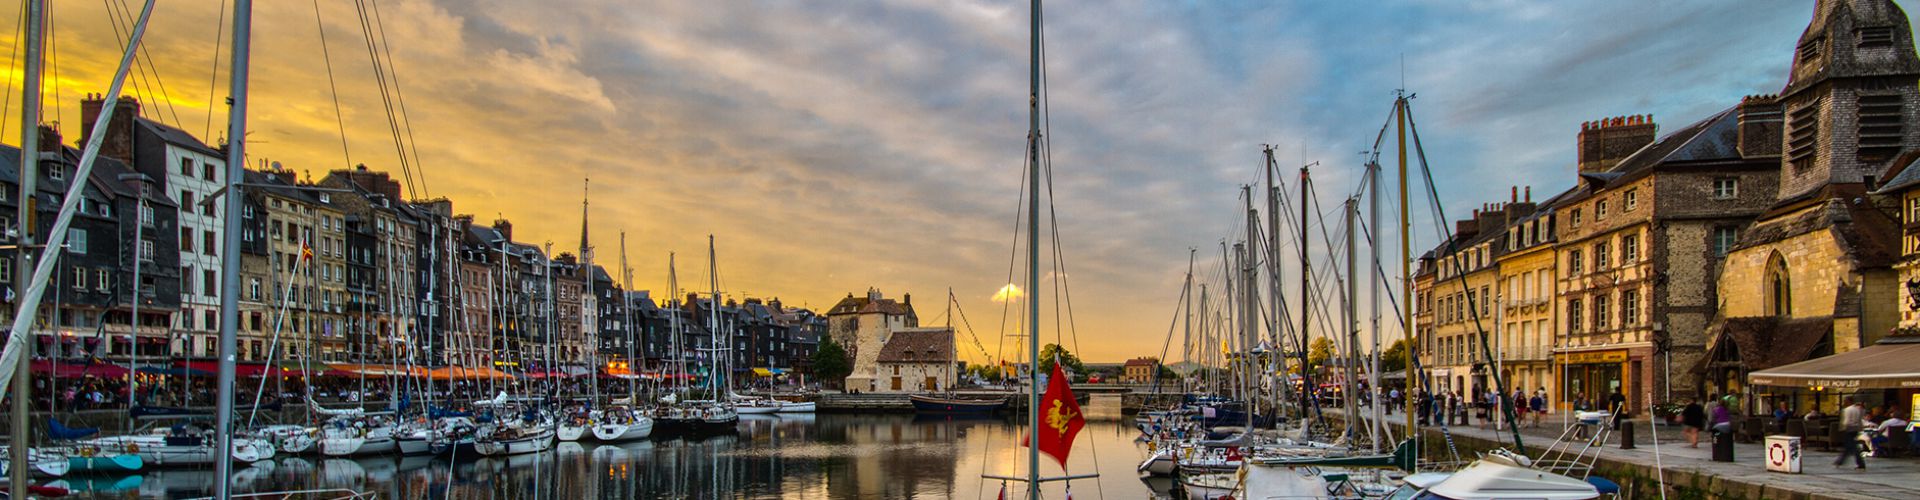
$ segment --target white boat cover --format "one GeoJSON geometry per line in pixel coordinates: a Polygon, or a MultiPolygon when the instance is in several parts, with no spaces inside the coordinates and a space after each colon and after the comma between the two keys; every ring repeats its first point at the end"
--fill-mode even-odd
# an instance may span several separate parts
{"type": "Polygon", "coordinates": [[[1595,486],[1579,479],[1546,471],[1512,465],[1511,460],[1483,460],[1478,460],[1431,487],[1430,493],[1454,500],[1499,500],[1520,499],[1543,500],[1585,500],[1599,498],[1599,493],[1595,486]]]}

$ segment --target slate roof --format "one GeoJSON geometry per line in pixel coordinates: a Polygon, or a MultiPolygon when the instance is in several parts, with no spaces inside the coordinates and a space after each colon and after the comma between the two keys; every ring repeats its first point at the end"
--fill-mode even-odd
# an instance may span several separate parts
{"type": "Polygon", "coordinates": [[[1735,160],[1741,159],[1738,149],[1737,105],[1666,135],[1629,156],[1608,171],[1622,175],[1608,181],[1615,181],[1666,163],[1735,160]]]}
{"type": "Polygon", "coordinates": [[[222,152],[210,146],[191,134],[184,131],[153,120],[137,116],[135,122],[140,126],[147,129],[162,140],[174,145],[195,150],[204,154],[216,156],[225,156],[222,152]]]}
{"type": "Polygon", "coordinates": [[[1798,203],[1779,207],[1741,234],[1735,250],[1782,241],[1789,238],[1824,229],[1832,229],[1846,254],[1856,257],[1858,265],[1869,267],[1888,266],[1899,257],[1900,226],[1890,215],[1879,210],[1866,200],[1865,186],[1860,184],[1829,184],[1798,203]]]}
{"type": "Polygon", "coordinates": [[[1761,370],[1807,360],[1832,334],[1833,318],[1829,317],[1786,319],[1775,317],[1726,318],[1718,327],[1719,334],[1704,361],[1716,359],[1718,352],[1729,347],[1734,348],[1743,367],[1748,370],[1761,370]]]}
{"type": "Polygon", "coordinates": [[[864,296],[855,296],[850,294],[830,309],[828,314],[833,315],[845,314],[882,313],[892,315],[905,315],[914,314],[911,306],[895,300],[883,298],[876,301],[864,296]]]}
{"type": "Polygon", "coordinates": [[[1914,160],[1908,162],[1893,176],[1887,179],[1878,190],[1874,191],[1875,194],[1894,194],[1900,191],[1920,184],[1920,156],[1916,156],[1914,160]]]}
{"type": "Polygon", "coordinates": [[[893,332],[877,357],[877,362],[912,363],[949,363],[953,362],[954,333],[951,329],[940,328],[936,329],[906,329],[893,332]]]}

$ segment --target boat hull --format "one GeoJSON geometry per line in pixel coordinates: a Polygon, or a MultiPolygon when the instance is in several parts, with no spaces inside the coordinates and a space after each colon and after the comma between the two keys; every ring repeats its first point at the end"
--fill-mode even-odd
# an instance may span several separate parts
{"type": "Polygon", "coordinates": [[[555,433],[557,439],[564,442],[572,442],[580,440],[583,436],[587,434],[589,426],[559,425],[555,433]]]}
{"type": "Polygon", "coordinates": [[[916,412],[927,413],[988,413],[998,410],[1006,405],[1006,399],[990,400],[943,398],[927,396],[913,395],[910,399],[915,408],[916,412]]]}
{"type": "Polygon", "coordinates": [[[143,468],[145,463],[138,454],[117,453],[113,454],[69,457],[69,469],[74,472],[123,473],[137,472],[143,468]]]}
{"type": "Polygon", "coordinates": [[[603,424],[595,425],[592,430],[594,438],[602,442],[618,442],[642,439],[649,437],[652,433],[654,425],[651,419],[640,418],[629,424],[603,424]]]}
{"type": "Polygon", "coordinates": [[[784,402],[776,413],[815,413],[816,409],[816,402],[784,402]]]}

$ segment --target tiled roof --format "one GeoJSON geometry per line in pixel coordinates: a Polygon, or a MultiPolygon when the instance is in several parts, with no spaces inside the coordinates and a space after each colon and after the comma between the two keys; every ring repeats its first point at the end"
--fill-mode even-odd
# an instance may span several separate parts
{"type": "Polygon", "coordinates": [[[830,315],[849,314],[880,313],[892,315],[908,315],[913,313],[911,306],[896,300],[883,298],[874,301],[868,297],[850,296],[837,303],[829,312],[830,315]]]}
{"type": "Polygon", "coordinates": [[[1832,333],[1833,319],[1829,317],[1786,319],[1773,317],[1726,318],[1719,327],[1719,335],[1704,360],[1711,362],[1722,349],[1735,348],[1739,360],[1747,370],[1761,370],[1806,360],[1832,333]]]}
{"type": "Polygon", "coordinates": [[[906,329],[893,332],[877,357],[877,362],[920,363],[948,363],[953,361],[954,335],[951,329],[940,328],[936,329],[906,329]]]}

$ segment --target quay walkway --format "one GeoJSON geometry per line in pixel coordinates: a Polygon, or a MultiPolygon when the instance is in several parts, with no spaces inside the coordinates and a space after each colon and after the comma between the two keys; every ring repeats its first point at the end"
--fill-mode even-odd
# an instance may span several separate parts
{"type": "MultiPolygon", "coordinates": [[[[1850,460],[1841,468],[1832,464],[1838,453],[1803,446],[1801,474],[1789,474],[1765,470],[1764,443],[1735,443],[1734,462],[1712,462],[1710,433],[1703,433],[1699,448],[1689,448],[1679,426],[1661,425],[1657,430],[1659,460],[1671,498],[1706,498],[1766,500],[1909,500],[1920,499],[1920,457],[1880,458],[1866,457],[1866,469],[1856,469],[1850,460]]],[[[1635,422],[1635,449],[1620,449],[1619,432],[1613,434],[1600,452],[1599,474],[1626,485],[1631,480],[1645,485],[1635,498],[1661,498],[1650,493],[1655,458],[1654,434],[1644,417],[1635,422]],[[1608,473],[1630,476],[1624,480],[1608,473]]],[[[1464,456],[1475,450],[1511,445],[1511,432],[1476,422],[1472,425],[1446,427],[1464,456]]],[[[1564,428],[1564,415],[1557,413],[1545,417],[1539,427],[1523,427],[1521,433],[1530,454],[1537,455],[1557,439],[1564,428]]],[[[1397,412],[1386,418],[1398,434],[1404,425],[1405,416],[1397,412]]],[[[1428,436],[1439,437],[1438,426],[1423,427],[1428,436]]],[[[1327,409],[1331,417],[1342,418],[1345,413],[1338,409],[1327,409]]],[[[1445,447],[1436,440],[1434,447],[1445,447]]]]}

